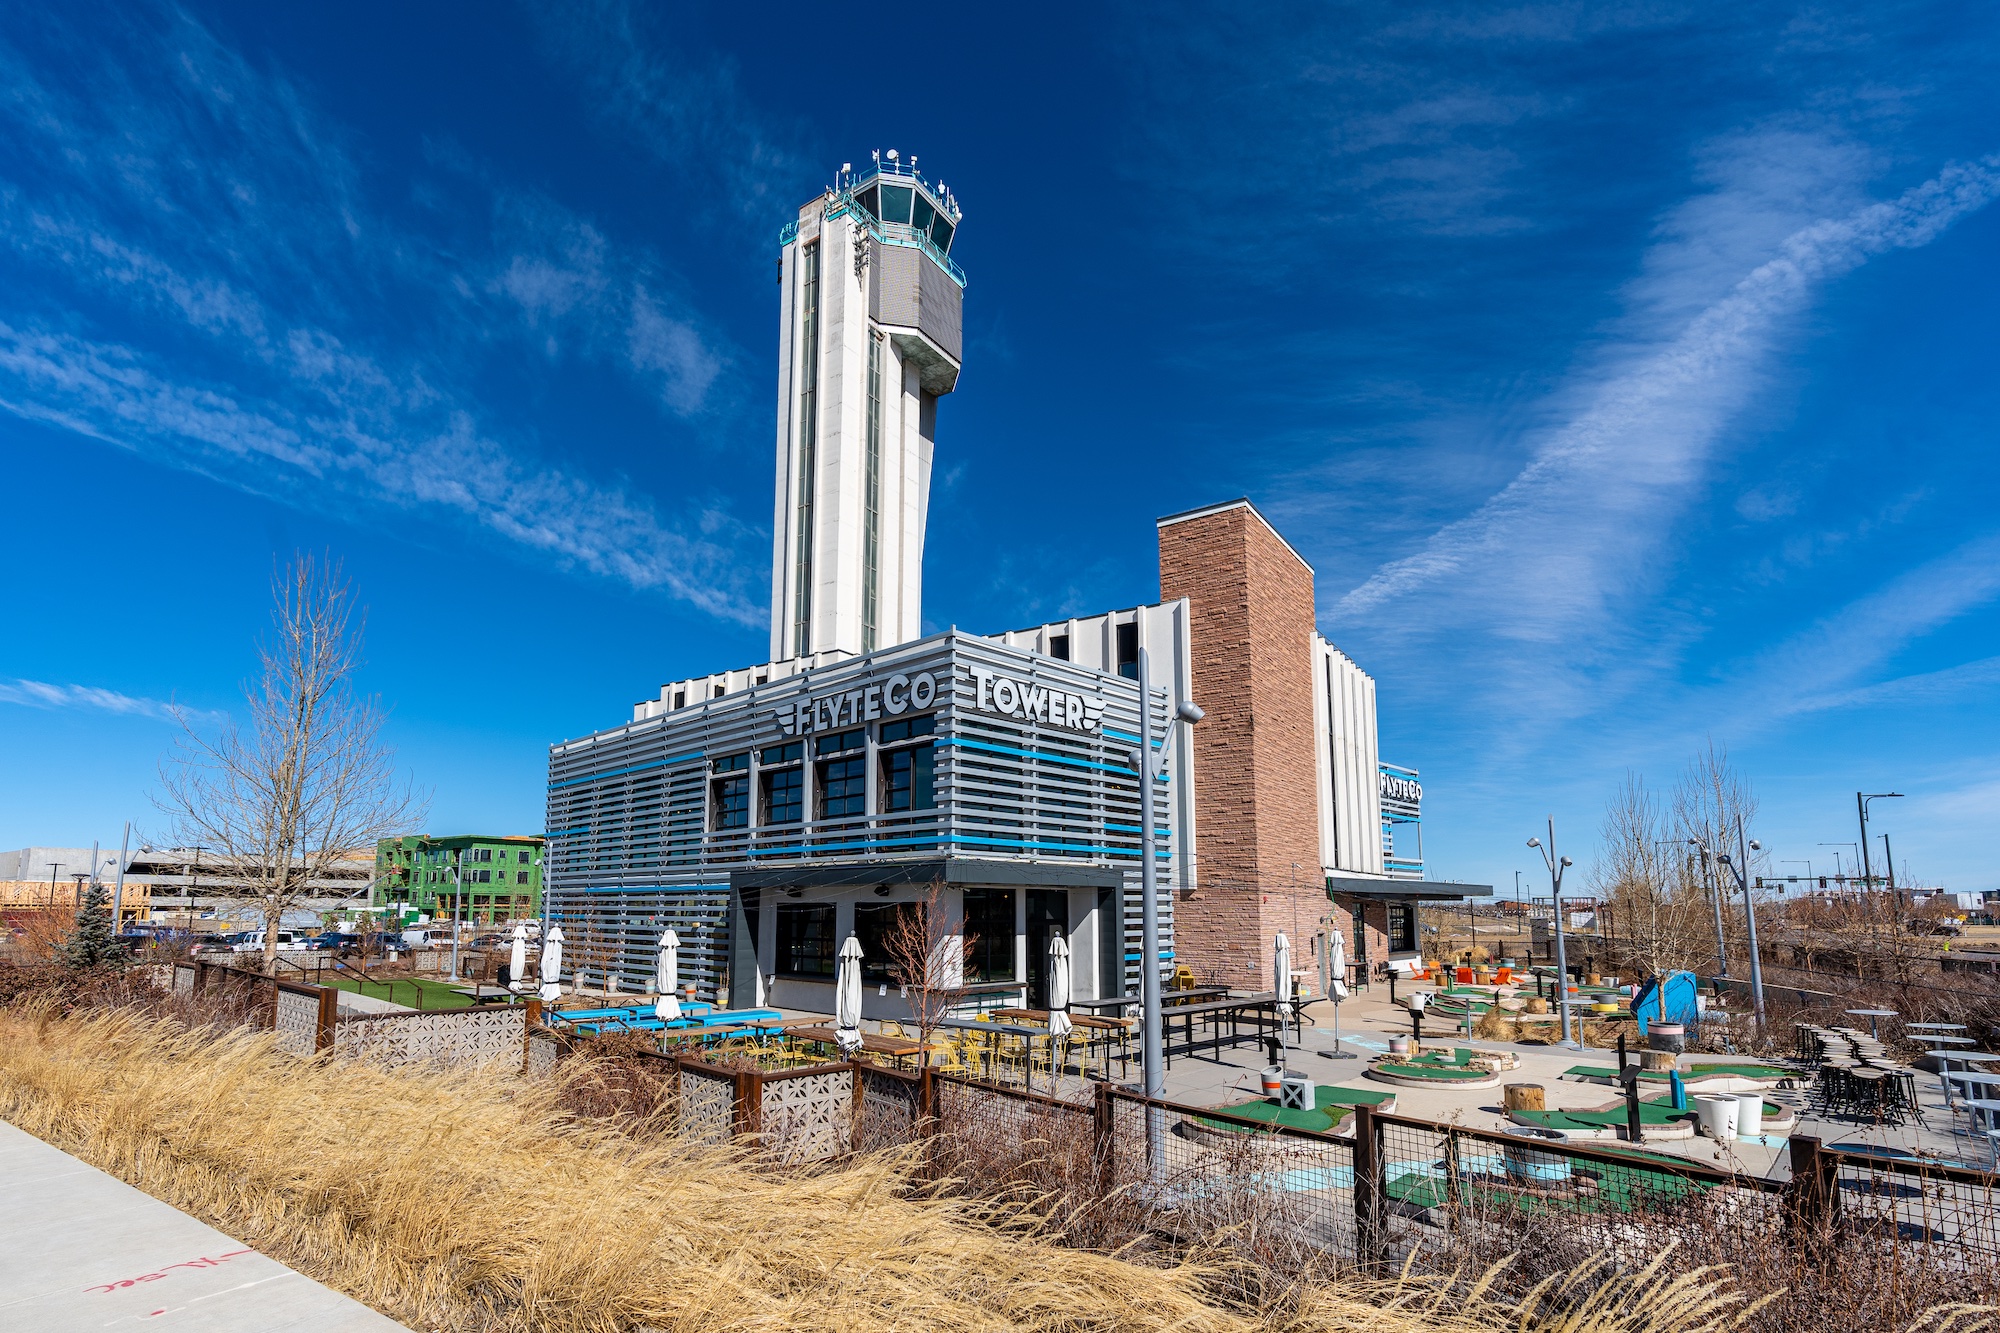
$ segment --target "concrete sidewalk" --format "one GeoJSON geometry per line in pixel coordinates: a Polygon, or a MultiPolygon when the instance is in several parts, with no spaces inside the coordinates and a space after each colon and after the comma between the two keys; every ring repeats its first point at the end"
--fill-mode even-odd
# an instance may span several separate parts
{"type": "Polygon", "coordinates": [[[268,1258],[168,1205],[0,1120],[0,1328],[50,1333],[117,1328],[144,1322],[203,1333],[408,1333],[404,1326],[268,1258]]]}

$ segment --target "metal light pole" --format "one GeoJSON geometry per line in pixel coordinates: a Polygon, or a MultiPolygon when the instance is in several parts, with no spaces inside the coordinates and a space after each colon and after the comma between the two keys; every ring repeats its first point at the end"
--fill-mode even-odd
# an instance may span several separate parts
{"type": "Polygon", "coordinates": [[[454,900],[452,918],[453,930],[451,964],[453,984],[459,979],[460,966],[459,961],[459,932],[458,918],[463,896],[462,889],[463,885],[462,864],[464,848],[456,849],[454,860],[454,900]]]}
{"type": "Polygon", "coordinates": [[[1527,846],[1539,849],[1551,875],[1553,912],[1555,924],[1556,956],[1559,1011],[1564,1045],[1572,1049],[1580,1048],[1572,1036],[1563,911],[1561,899],[1561,884],[1564,870],[1574,863],[1568,858],[1556,856],[1552,814],[1548,819],[1548,842],[1545,847],[1540,838],[1529,838],[1527,846]]]}
{"type": "Polygon", "coordinates": [[[121,848],[115,881],[113,900],[113,917],[115,933],[122,933],[122,893],[129,850],[130,821],[126,821],[121,842],[121,848]]]}
{"type": "Polygon", "coordinates": [[[1726,851],[1715,858],[1734,875],[1745,901],[1754,1017],[1760,1036],[1765,1029],[1765,1010],[1754,906],[1748,875],[1748,851],[1761,851],[1761,844],[1753,839],[1745,845],[1740,812],[1736,820],[1739,845],[1738,857],[1745,863],[1739,866],[1726,851]]]}
{"type": "Polygon", "coordinates": [[[1138,651],[1139,723],[1140,745],[1132,754],[1132,765],[1140,779],[1142,927],[1141,998],[1143,1013],[1142,1038],[1142,1077],[1147,1098],[1164,1098],[1163,1016],[1161,1011],[1160,936],[1155,838],[1155,784],[1169,756],[1174,722],[1198,723],[1205,713],[1189,701],[1181,702],[1161,735],[1162,764],[1153,764],[1149,652],[1143,645],[1138,651]]]}
{"type": "Polygon", "coordinates": [[[1715,883],[1710,865],[1712,853],[1704,841],[1690,837],[1687,842],[1698,849],[1703,869],[1703,882],[1712,906],[1717,940],[1720,978],[1728,979],[1729,975],[1726,945],[1726,938],[1721,903],[1721,895],[1715,883]]]}

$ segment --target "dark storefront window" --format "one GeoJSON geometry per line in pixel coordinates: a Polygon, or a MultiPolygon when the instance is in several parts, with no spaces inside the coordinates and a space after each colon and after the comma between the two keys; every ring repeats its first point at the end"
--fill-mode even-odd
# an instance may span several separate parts
{"type": "Polygon", "coordinates": [[[1387,924],[1388,948],[1393,953],[1418,951],[1416,910],[1413,905],[1408,903],[1392,902],[1387,905],[1387,924]]]}
{"type": "Polygon", "coordinates": [[[971,944],[965,968],[967,982],[1011,981],[1015,979],[1015,891],[1006,889],[968,889],[964,892],[965,932],[971,944]]]}
{"type": "Polygon", "coordinates": [[[855,935],[862,950],[862,977],[869,984],[897,984],[892,974],[900,970],[899,963],[889,955],[888,937],[897,919],[905,914],[916,914],[920,920],[924,905],[915,902],[858,904],[855,908],[855,935]]]}
{"type": "Polygon", "coordinates": [[[833,978],[836,966],[835,907],[830,904],[780,904],[776,911],[776,970],[779,974],[811,978],[833,978]]]}
{"type": "Polygon", "coordinates": [[[1099,958],[1099,999],[1124,994],[1123,970],[1125,945],[1121,890],[1101,887],[1097,894],[1099,958]]]}

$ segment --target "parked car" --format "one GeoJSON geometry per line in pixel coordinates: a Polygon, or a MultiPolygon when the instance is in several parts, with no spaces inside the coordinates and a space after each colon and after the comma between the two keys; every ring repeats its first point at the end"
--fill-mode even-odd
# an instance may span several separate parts
{"type": "Polygon", "coordinates": [[[239,951],[239,945],[250,932],[239,932],[228,934],[205,933],[196,936],[188,952],[193,956],[212,956],[233,954],[239,951]]]}
{"type": "MultiPolygon", "coordinates": [[[[232,937],[234,941],[234,952],[241,954],[262,954],[266,944],[266,932],[260,929],[241,933],[232,937]]],[[[278,934],[278,951],[283,952],[305,951],[310,947],[303,932],[280,930],[278,934]]]]}

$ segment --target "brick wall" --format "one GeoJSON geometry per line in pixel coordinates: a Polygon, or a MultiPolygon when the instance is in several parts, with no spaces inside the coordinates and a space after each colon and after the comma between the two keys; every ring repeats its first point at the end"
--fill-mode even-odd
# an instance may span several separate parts
{"type": "Polygon", "coordinates": [[[1310,638],[1315,625],[1313,573],[1250,506],[1241,504],[1159,527],[1162,601],[1185,596],[1190,600],[1193,698],[1208,714],[1194,730],[1195,781],[1200,809],[1199,894],[1176,904],[1176,953],[1203,981],[1269,986],[1272,937],[1280,929],[1291,935],[1295,968],[1311,968],[1308,940],[1319,916],[1329,910],[1321,885],[1310,638]]]}

